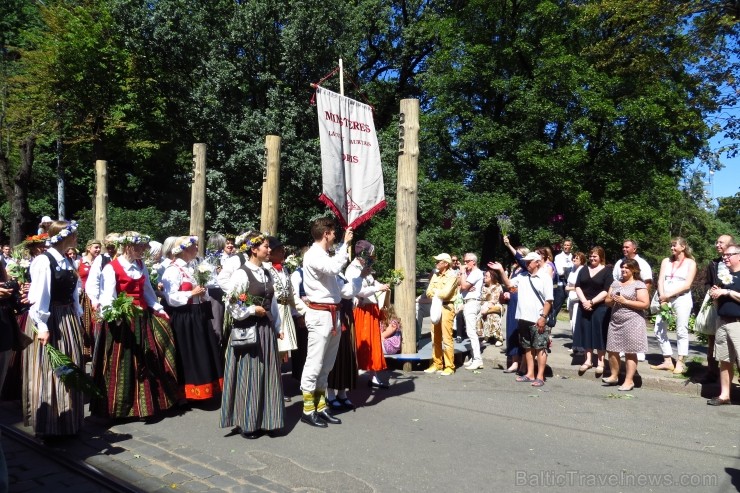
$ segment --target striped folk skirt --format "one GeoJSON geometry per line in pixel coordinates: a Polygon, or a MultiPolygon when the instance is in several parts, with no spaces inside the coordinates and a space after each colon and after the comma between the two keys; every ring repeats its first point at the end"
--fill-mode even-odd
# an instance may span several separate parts
{"type": "Polygon", "coordinates": [[[147,311],[128,324],[104,323],[97,341],[93,366],[93,378],[106,395],[105,401],[98,399],[92,400],[90,406],[91,414],[101,417],[122,418],[134,417],[143,418],[156,415],[172,407],[180,398],[177,380],[174,339],[172,331],[168,323],[147,311]]]}
{"type": "Polygon", "coordinates": [[[269,431],[283,429],[285,411],[279,358],[275,333],[269,325],[261,323],[258,327],[258,344],[249,348],[234,348],[229,345],[227,349],[220,419],[220,427],[238,427],[244,434],[262,430],[269,431]]]}
{"type": "MultiPolygon", "coordinates": [[[[68,390],[52,371],[46,350],[35,337],[33,343],[26,349],[23,361],[23,403],[24,425],[33,427],[35,433],[39,435],[75,435],[83,425],[84,413],[84,397],[81,391],[68,390]]],[[[80,318],[76,314],[74,304],[67,305],[52,305],[50,315],[47,323],[50,333],[49,343],[70,357],[77,366],[84,368],[82,360],[82,331],[80,318]]],[[[28,317],[25,329],[26,335],[35,336],[34,322],[28,317]]]]}
{"type": "Polygon", "coordinates": [[[92,308],[90,299],[84,291],[83,292],[80,298],[80,304],[83,308],[82,321],[82,332],[83,354],[87,362],[91,360],[95,337],[95,333],[100,329],[96,319],[95,314],[92,308]]]}

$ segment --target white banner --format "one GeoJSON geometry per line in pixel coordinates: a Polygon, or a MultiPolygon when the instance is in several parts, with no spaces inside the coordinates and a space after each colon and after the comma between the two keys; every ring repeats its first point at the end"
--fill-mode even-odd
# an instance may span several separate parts
{"type": "Polygon", "coordinates": [[[377,138],[373,120],[371,107],[328,90],[318,87],[316,93],[322,164],[322,194],[318,198],[334,211],[343,227],[357,227],[386,206],[381,162],[377,138]]]}

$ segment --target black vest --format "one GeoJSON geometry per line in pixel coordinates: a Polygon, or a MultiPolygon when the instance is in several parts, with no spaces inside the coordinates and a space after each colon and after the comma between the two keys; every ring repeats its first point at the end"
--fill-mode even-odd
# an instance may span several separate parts
{"type": "Polygon", "coordinates": [[[76,292],[78,277],[76,271],[72,269],[68,270],[61,268],[52,254],[45,252],[44,255],[48,256],[51,272],[51,285],[50,287],[51,303],[62,304],[70,304],[74,302],[74,296],[76,292]]]}

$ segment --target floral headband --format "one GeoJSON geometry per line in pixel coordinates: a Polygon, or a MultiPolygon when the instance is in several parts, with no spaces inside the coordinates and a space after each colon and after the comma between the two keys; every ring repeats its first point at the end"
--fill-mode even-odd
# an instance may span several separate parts
{"type": "Polygon", "coordinates": [[[195,236],[190,236],[187,240],[180,244],[173,247],[171,251],[171,255],[177,255],[181,253],[190,247],[195,245],[199,239],[195,236]]]}
{"type": "Polygon", "coordinates": [[[36,243],[46,243],[46,242],[49,238],[47,233],[41,233],[41,234],[29,236],[25,238],[25,243],[29,244],[36,243]]]}
{"type": "Polygon", "coordinates": [[[50,237],[48,241],[51,244],[55,244],[63,240],[72,234],[75,233],[78,227],[78,223],[75,221],[70,221],[67,226],[54,236],[50,237]]]}
{"type": "Polygon", "coordinates": [[[239,252],[244,252],[253,247],[256,247],[268,240],[269,233],[265,232],[260,233],[256,236],[248,240],[249,235],[255,234],[253,232],[249,232],[237,237],[236,244],[242,244],[239,248],[239,252]]]}
{"type": "Polygon", "coordinates": [[[148,244],[151,240],[150,236],[144,235],[136,235],[132,236],[119,236],[115,242],[117,246],[123,246],[129,244],[137,245],[140,244],[148,244]]]}

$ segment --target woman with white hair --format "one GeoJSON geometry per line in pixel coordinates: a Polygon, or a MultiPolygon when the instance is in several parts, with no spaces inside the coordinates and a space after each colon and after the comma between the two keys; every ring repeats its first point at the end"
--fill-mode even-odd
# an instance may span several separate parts
{"type": "Polygon", "coordinates": [[[149,237],[133,231],[122,233],[118,241],[118,256],[103,268],[103,290],[100,301],[104,315],[113,305],[121,293],[131,298],[136,311],[132,319],[121,319],[103,324],[93,364],[93,378],[103,389],[105,398],[92,400],[90,406],[91,414],[101,417],[120,418],[147,418],[154,417],[173,406],[178,398],[174,338],[167,322],[169,318],[158,301],[149,280],[148,270],[141,259],[148,248],[149,237]]]}

